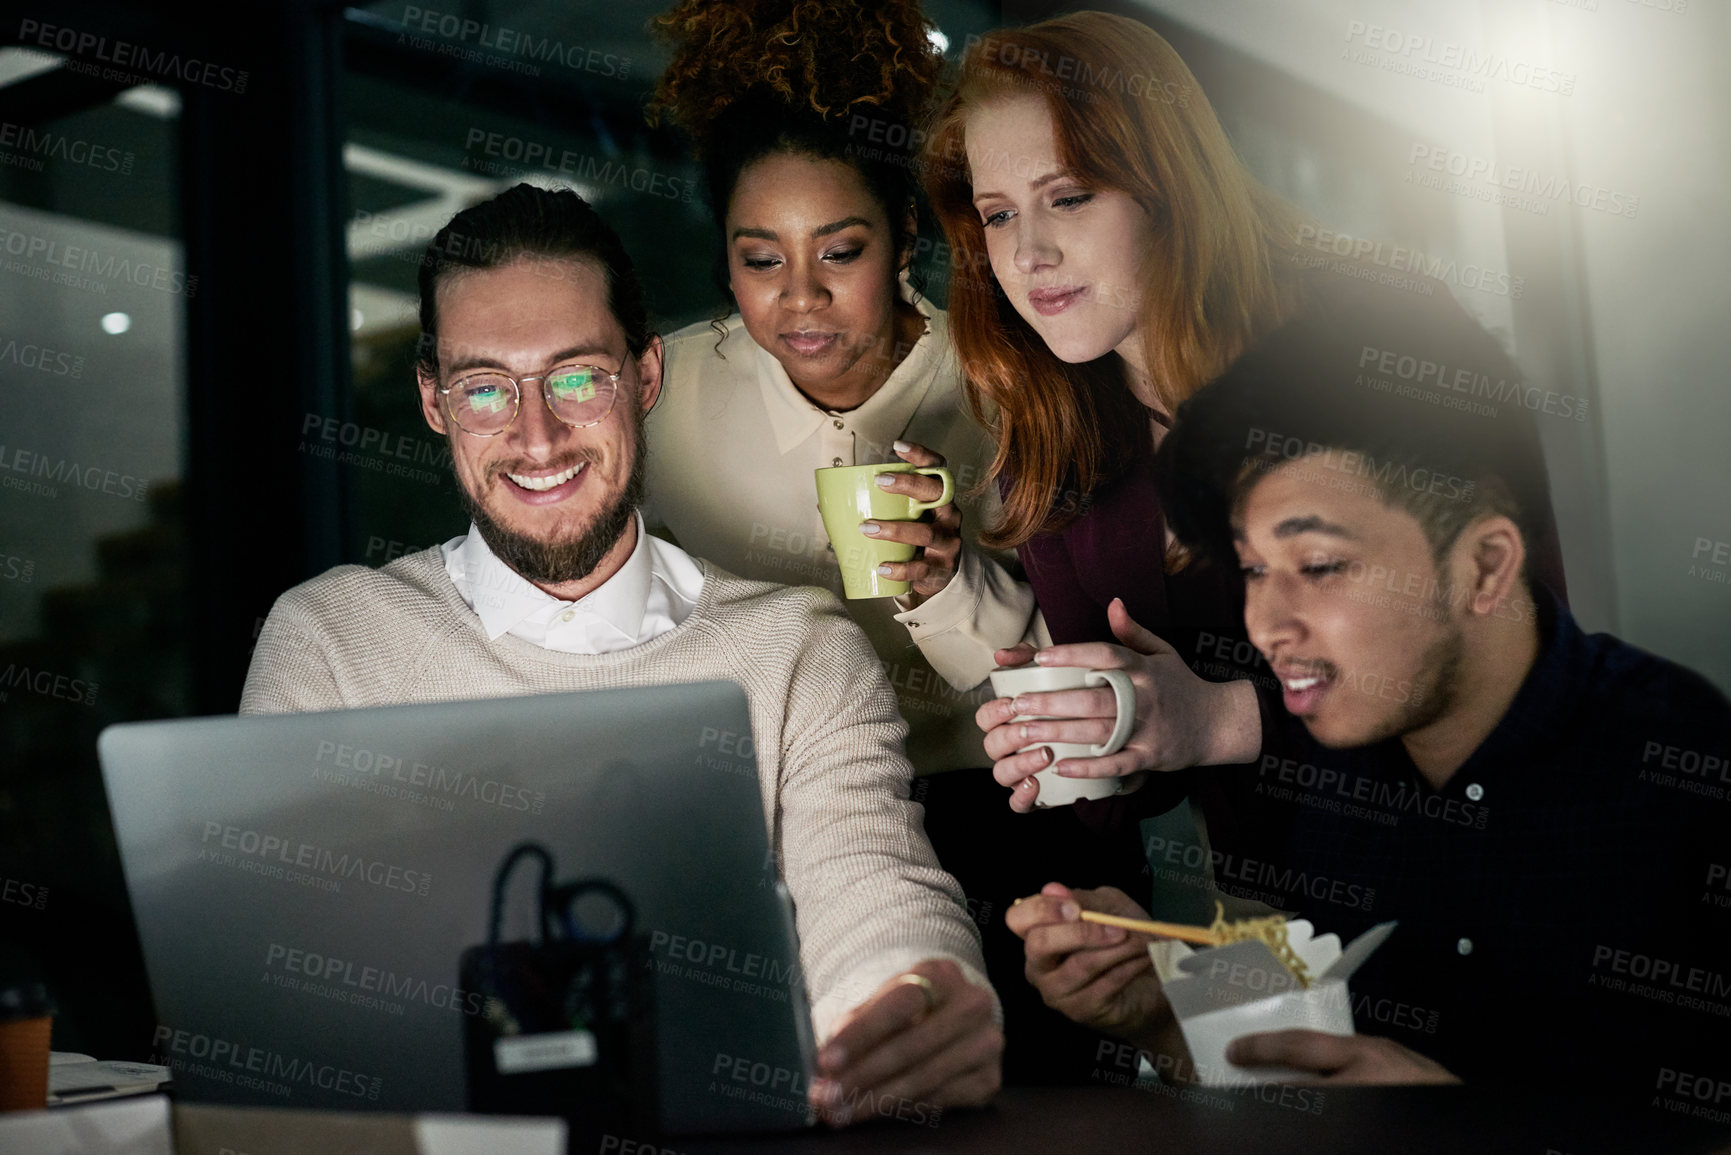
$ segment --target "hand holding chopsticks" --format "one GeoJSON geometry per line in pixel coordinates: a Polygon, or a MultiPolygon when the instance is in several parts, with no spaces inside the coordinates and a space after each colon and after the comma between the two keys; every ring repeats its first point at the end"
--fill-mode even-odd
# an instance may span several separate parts
{"type": "Polygon", "coordinates": [[[1218,945],[1217,936],[1208,928],[1156,921],[1129,918],[1083,909],[1078,916],[1085,921],[1119,927],[1141,933],[1171,938],[1206,946],[1218,945]]]}

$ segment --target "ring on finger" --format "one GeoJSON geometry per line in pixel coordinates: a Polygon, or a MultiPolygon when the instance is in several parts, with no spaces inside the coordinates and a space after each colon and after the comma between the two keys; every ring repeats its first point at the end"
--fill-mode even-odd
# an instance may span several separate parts
{"type": "Polygon", "coordinates": [[[925,1000],[927,1014],[934,1012],[941,1005],[936,985],[929,979],[922,975],[911,973],[899,975],[896,981],[900,984],[916,985],[920,990],[925,1000]]]}

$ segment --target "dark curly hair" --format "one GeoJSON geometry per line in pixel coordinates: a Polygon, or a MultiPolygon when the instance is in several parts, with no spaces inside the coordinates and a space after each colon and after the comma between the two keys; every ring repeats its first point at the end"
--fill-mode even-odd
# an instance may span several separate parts
{"type": "Polygon", "coordinates": [[[913,0],[854,5],[830,0],[682,0],[652,23],[656,33],[673,44],[674,54],[649,103],[647,114],[653,125],[664,113],[688,135],[704,175],[708,200],[718,225],[723,223],[741,171],[766,155],[790,154],[841,161],[855,168],[896,232],[918,189],[913,169],[920,119],[935,90],[943,59],[928,39],[933,27],[913,0]]]}

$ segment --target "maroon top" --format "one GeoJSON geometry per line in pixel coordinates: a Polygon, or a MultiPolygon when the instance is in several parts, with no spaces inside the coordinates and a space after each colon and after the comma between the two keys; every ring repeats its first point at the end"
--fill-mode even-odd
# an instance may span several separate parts
{"type": "MultiPolygon", "coordinates": [[[[1177,574],[1163,573],[1164,521],[1154,479],[1152,447],[1115,480],[1097,488],[1084,502],[1083,512],[1060,531],[1037,534],[1017,550],[1055,643],[1114,640],[1105,611],[1113,597],[1122,597],[1134,620],[1174,645],[1194,668],[1197,652],[1183,645],[1199,628],[1242,637],[1242,584],[1234,568],[1229,575],[1196,563],[1177,574]]],[[[1310,287],[1313,305],[1365,317],[1367,324],[1380,324],[1379,316],[1400,324],[1428,318],[1446,326],[1477,325],[1440,282],[1433,295],[1389,297],[1385,289],[1333,274],[1318,277],[1310,287]]],[[[1537,540],[1529,542],[1531,576],[1567,605],[1561,552],[1548,490],[1540,470],[1539,490],[1529,494],[1537,540]]],[[[1519,405],[1506,408],[1500,420],[1514,423],[1507,428],[1538,461],[1544,456],[1532,412],[1519,405]]]]}
{"type": "MultiPolygon", "coordinates": [[[[1234,566],[1228,573],[1199,559],[1175,573],[1164,572],[1165,522],[1154,477],[1154,456],[1150,450],[1117,478],[1090,493],[1080,514],[1059,530],[1037,534],[1017,549],[1054,643],[1115,642],[1106,611],[1114,597],[1122,598],[1133,620],[1166,641],[1195,672],[1212,682],[1251,678],[1267,708],[1283,716],[1278,688],[1248,640],[1243,621],[1243,581],[1234,566]]],[[[1144,789],[1126,797],[1077,802],[1077,817],[1095,831],[1134,833],[1138,819],[1169,809],[1181,796],[1189,775],[1162,776],[1164,789],[1144,789]]],[[[1567,606],[1561,550],[1548,488],[1539,470],[1538,491],[1529,494],[1536,539],[1530,543],[1529,574],[1567,606]]],[[[1513,432],[1539,460],[1543,455],[1535,420],[1529,411],[1516,405],[1505,411],[1513,432]]],[[[1417,300],[1416,307],[1466,314],[1440,284],[1436,296],[1417,300]]],[[[1319,284],[1318,292],[1347,301],[1366,291],[1356,282],[1319,284]]]]}

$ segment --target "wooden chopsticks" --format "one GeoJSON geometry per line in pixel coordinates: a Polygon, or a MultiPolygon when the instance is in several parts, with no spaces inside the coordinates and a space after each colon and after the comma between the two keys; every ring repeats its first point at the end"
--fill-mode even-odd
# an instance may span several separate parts
{"type": "Polygon", "coordinates": [[[1082,920],[1100,924],[1120,927],[1137,932],[1171,938],[1207,946],[1219,945],[1214,933],[1207,928],[1173,923],[1132,919],[1089,910],[1082,910],[1079,915],[1082,920]]]}

